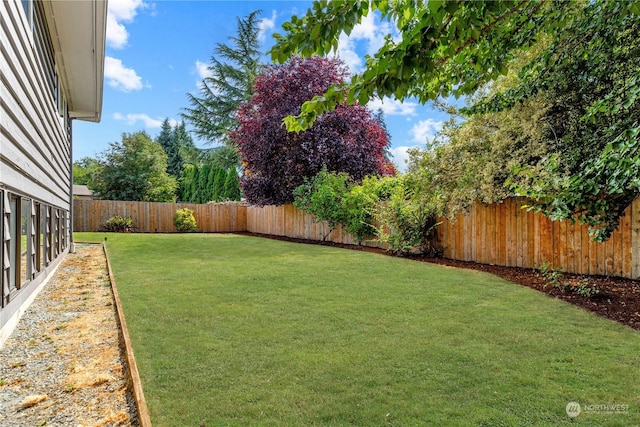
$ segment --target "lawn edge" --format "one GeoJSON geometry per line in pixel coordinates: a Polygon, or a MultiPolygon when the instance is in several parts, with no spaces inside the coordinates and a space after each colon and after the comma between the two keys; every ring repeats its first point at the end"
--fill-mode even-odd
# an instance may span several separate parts
{"type": "Polygon", "coordinates": [[[150,416],[143,389],[129,333],[117,288],[117,284],[112,269],[110,259],[106,245],[103,242],[102,246],[106,259],[109,278],[116,309],[121,338],[124,345],[127,364],[127,371],[131,386],[132,392],[138,415],[138,420],[141,427],[152,427],[150,416]]]}

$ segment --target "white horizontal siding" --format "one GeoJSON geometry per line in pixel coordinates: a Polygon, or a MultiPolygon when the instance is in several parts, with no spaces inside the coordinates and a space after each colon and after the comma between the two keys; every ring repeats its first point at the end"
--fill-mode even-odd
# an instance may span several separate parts
{"type": "Polygon", "coordinates": [[[34,52],[33,37],[26,25],[20,1],[11,0],[7,1],[3,0],[0,4],[0,182],[4,187],[64,209],[69,209],[70,189],[70,146],[58,113],[53,95],[46,84],[40,62],[34,52]]]}

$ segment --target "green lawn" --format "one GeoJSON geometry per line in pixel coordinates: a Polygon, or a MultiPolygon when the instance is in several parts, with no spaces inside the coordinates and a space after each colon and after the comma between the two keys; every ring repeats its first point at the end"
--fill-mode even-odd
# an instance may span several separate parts
{"type": "MultiPolygon", "coordinates": [[[[475,426],[640,425],[640,333],[536,292],[485,273],[426,264],[377,254],[242,236],[201,234],[179,235],[109,234],[107,243],[154,426],[298,426],[317,425],[475,426]],[[571,400],[581,404],[584,412],[574,419],[568,417],[565,408],[571,400]],[[606,413],[606,407],[590,405],[629,405],[625,413],[606,413]]],[[[76,233],[76,240],[103,240],[106,234],[76,233]]]]}

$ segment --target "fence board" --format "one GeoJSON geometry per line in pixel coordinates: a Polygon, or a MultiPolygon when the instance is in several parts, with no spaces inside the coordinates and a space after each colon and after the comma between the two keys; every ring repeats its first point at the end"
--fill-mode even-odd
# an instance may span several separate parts
{"type": "Polygon", "coordinates": [[[509,237],[507,245],[507,250],[509,254],[508,266],[515,267],[518,261],[517,240],[517,232],[518,228],[517,215],[518,212],[515,203],[510,199],[509,204],[508,220],[509,222],[509,237]]]}
{"type": "Polygon", "coordinates": [[[506,235],[505,224],[505,203],[501,203],[497,205],[497,219],[498,219],[496,236],[497,244],[496,265],[506,265],[505,239],[506,235]]]}
{"type": "Polygon", "coordinates": [[[616,230],[613,235],[614,239],[613,262],[613,270],[610,274],[614,276],[622,276],[623,272],[622,268],[623,250],[623,243],[622,234],[620,230],[616,230]]]}
{"type": "Polygon", "coordinates": [[[568,223],[566,225],[566,259],[565,261],[566,269],[570,269],[575,272],[575,258],[576,254],[575,243],[575,235],[574,224],[568,223]]]}
{"type": "Polygon", "coordinates": [[[622,219],[620,227],[620,231],[622,238],[622,246],[623,250],[621,255],[622,261],[622,277],[632,277],[632,250],[631,227],[631,218],[633,214],[635,206],[637,206],[637,201],[634,201],[630,209],[628,209],[625,215],[622,219]]]}
{"type": "Polygon", "coordinates": [[[583,254],[582,269],[582,273],[587,275],[594,274],[595,270],[595,246],[590,235],[589,235],[587,227],[582,227],[582,243],[583,241],[582,250],[583,254]]]}
{"type": "Polygon", "coordinates": [[[640,199],[636,199],[632,205],[631,216],[631,261],[632,278],[636,278],[640,277],[640,199]]]}
{"type": "Polygon", "coordinates": [[[596,270],[595,274],[600,275],[604,275],[605,273],[605,261],[604,244],[602,243],[593,243],[596,248],[596,270]]]}

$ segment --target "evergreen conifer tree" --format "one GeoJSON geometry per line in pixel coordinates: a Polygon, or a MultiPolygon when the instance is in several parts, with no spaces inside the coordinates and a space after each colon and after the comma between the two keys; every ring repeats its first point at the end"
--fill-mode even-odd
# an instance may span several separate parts
{"type": "Polygon", "coordinates": [[[198,180],[199,196],[199,203],[206,203],[212,200],[210,197],[211,193],[207,185],[211,166],[209,163],[204,163],[200,168],[198,180]]]}
{"type": "Polygon", "coordinates": [[[217,172],[214,181],[213,192],[214,201],[216,202],[223,201],[224,193],[224,185],[226,178],[227,173],[223,168],[219,168],[217,172]]]}
{"type": "Polygon", "coordinates": [[[183,170],[180,180],[180,201],[190,202],[192,198],[192,182],[194,174],[194,166],[188,163],[183,170]]]}
{"type": "Polygon", "coordinates": [[[183,159],[181,155],[180,145],[172,128],[168,118],[165,118],[162,124],[161,131],[156,140],[162,147],[167,155],[167,173],[177,179],[181,178],[183,166],[183,159]]]}
{"type": "Polygon", "coordinates": [[[186,108],[182,116],[192,125],[197,136],[212,143],[221,142],[226,143],[229,130],[237,128],[237,122],[235,115],[239,105],[251,98],[256,77],[261,71],[260,59],[262,54],[259,50],[259,11],[255,11],[243,19],[238,18],[236,37],[230,37],[231,43],[227,44],[217,43],[208,68],[211,76],[203,79],[200,85],[200,98],[187,93],[191,108],[186,108]]]}
{"type": "Polygon", "coordinates": [[[161,126],[161,131],[156,140],[162,147],[168,155],[168,151],[171,144],[172,134],[172,128],[168,118],[165,118],[161,126]]]}
{"type": "Polygon", "coordinates": [[[206,187],[208,191],[208,199],[211,201],[215,202],[216,200],[214,188],[215,178],[217,174],[219,168],[214,164],[212,162],[209,172],[206,187]]]}
{"type": "Polygon", "coordinates": [[[232,168],[228,173],[225,181],[224,188],[224,195],[226,200],[233,201],[237,201],[241,200],[241,193],[239,184],[239,180],[237,172],[232,168]]]}
{"type": "Polygon", "coordinates": [[[182,164],[189,163],[195,165],[200,165],[200,150],[195,145],[191,136],[187,130],[184,122],[180,122],[173,128],[172,137],[173,143],[178,149],[182,164]]]}
{"type": "Polygon", "coordinates": [[[193,173],[192,178],[190,184],[190,189],[191,195],[189,201],[193,203],[198,203],[199,201],[200,194],[198,182],[199,182],[199,174],[200,170],[199,167],[194,165],[193,168],[193,173]]]}

